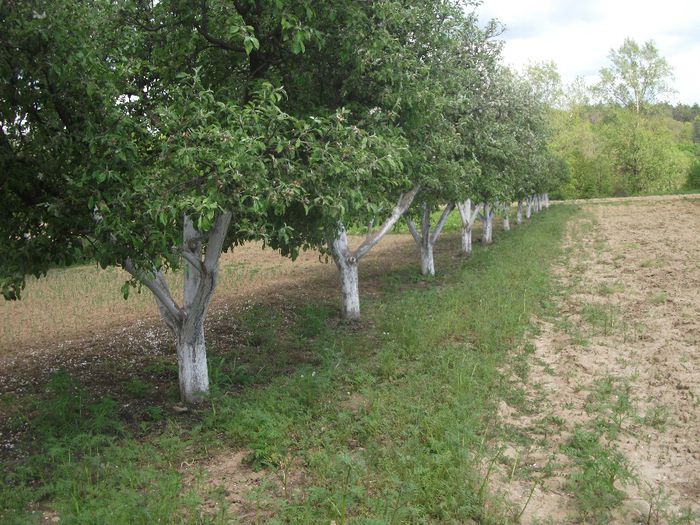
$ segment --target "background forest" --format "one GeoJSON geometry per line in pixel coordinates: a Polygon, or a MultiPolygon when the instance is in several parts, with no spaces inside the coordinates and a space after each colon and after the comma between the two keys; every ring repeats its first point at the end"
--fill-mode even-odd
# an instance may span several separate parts
{"type": "Polygon", "coordinates": [[[667,95],[673,95],[673,74],[665,59],[660,56],[653,42],[640,45],[628,38],[620,48],[610,52],[610,66],[601,70],[599,83],[588,86],[581,78],[564,87],[553,62],[529,66],[527,73],[549,104],[552,133],[550,147],[566,164],[567,180],[553,195],[564,199],[668,193],[700,189],[700,105],[672,104],[664,101],[667,95]]]}

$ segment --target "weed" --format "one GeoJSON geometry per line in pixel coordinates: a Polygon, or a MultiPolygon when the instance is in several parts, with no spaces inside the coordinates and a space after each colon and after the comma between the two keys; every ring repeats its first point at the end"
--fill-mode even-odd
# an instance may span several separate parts
{"type": "Polygon", "coordinates": [[[573,460],[576,468],[569,476],[567,482],[567,489],[574,494],[579,512],[583,520],[601,525],[609,522],[612,510],[619,506],[627,496],[617,485],[624,485],[634,479],[624,456],[618,452],[610,445],[603,442],[598,434],[578,427],[562,450],[573,460]]]}
{"type": "Polygon", "coordinates": [[[594,382],[585,407],[588,414],[593,415],[593,424],[599,432],[605,432],[610,439],[615,439],[627,420],[636,418],[636,412],[633,406],[632,391],[632,386],[628,380],[607,376],[594,382]]]}
{"type": "Polygon", "coordinates": [[[669,294],[666,292],[658,292],[652,296],[651,301],[654,304],[665,304],[669,299],[669,294]]]}
{"type": "Polygon", "coordinates": [[[640,263],[640,267],[645,268],[660,268],[666,265],[666,261],[660,257],[655,257],[657,258],[646,259],[640,263]]]}
{"type": "Polygon", "coordinates": [[[622,319],[617,308],[613,305],[587,304],[582,307],[581,315],[584,321],[588,323],[593,329],[593,333],[597,335],[602,335],[606,336],[611,335],[620,330],[627,330],[627,323],[622,319]]]}
{"type": "Polygon", "coordinates": [[[645,425],[653,428],[660,432],[665,432],[667,427],[670,415],[667,407],[660,404],[655,404],[645,411],[645,413],[640,422],[645,425]]]}
{"type": "Polygon", "coordinates": [[[145,397],[149,392],[151,390],[151,386],[140,378],[139,377],[135,377],[128,380],[124,385],[124,391],[129,395],[133,397],[141,399],[145,397]]]}

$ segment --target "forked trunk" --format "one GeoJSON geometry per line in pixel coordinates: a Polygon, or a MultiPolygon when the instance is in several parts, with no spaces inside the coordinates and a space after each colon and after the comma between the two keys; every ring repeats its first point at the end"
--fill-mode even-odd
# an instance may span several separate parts
{"type": "Polygon", "coordinates": [[[410,206],[421,187],[417,186],[411,190],[401,195],[391,214],[376,232],[372,229],[371,222],[366,238],[354,252],[350,251],[344,225],[340,223],[336,237],[328,243],[330,251],[339,271],[341,291],[341,315],[344,320],[360,320],[359,275],[358,268],[359,262],[392,228],[410,206]]]}
{"type": "Polygon", "coordinates": [[[446,205],[433,231],[431,233],[431,209],[425,201],[422,205],[422,210],[421,231],[419,232],[410,217],[406,217],[406,221],[408,228],[420,250],[421,266],[421,274],[427,276],[435,276],[434,254],[434,246],[437,241],[446,222],[455,205],[451,204],[446,205]]]}
{"type": "Polygon", "coordinates": [[[184,261],[184,304],[181,308],[175,301],[161,272],[148,273],[136,268],[128,258],[123,267],[152,291],[162,317],[174,336],[178,363],[180,395],[182,401],[189,404],[200,403],[207,398],[209,391],[209,383],[204,332],[204,322],[217,282],[219,260],[231,219],[231,212],[222,212],[216,217],[214,225],[210,231],[204,233],[196,231],[191,220],[185,215],[184,222],[184,238],[180,252],[184,261]],[[202,242],[205,238],[207,242],[206,250],[202,258],[202,242]]]}
{"type": "Polygon", "coordinates": [[[472,245],[472,237],[473,227],[482,205],[476,205],[472,211],[472,203],[471,199],[468,199],[463,202],[457,203],[457,206],[461,221],[461,238],[462,252],[465,256],[471,254],[473,248],[472,245]]]}
{"type": "Polygon", "coordinates": [[[523,221],[523,204],[522,200],[518,200],[517,206],[516,219],[516,224],[521,225],[523,221]]]}

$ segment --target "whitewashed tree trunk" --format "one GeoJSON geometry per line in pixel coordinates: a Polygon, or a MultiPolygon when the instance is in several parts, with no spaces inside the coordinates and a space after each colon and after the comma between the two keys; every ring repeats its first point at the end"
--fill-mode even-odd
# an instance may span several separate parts
{"type": "Polygon", "coordinates": [[[483,209],[481,216],[483,223],[483,232],[481,240],[482,244],[491,244],[493,241],[493,219],[494,215],[493,206],[491,206],[487,203],[483,203],[482,209],[483,209]]]}
{"type": "Polygon", "coordinates": [[[204,401],[209,394],[209,383],[205,340],[204,335],[204,321],[217,284],[219,261],[231,220],[231,212],[217,214],[213,227],[206,233],[196,231],[189,217],[184,217],[183,242],[180,253],[185,262],[184,267],[184,301],[182,307],[178,306],[173,297],[161,272],[149,273],[136,268],[128,258],[125,262],[124,268],[153,292],[161,316],[174,335],[178,363],[180,395],[183,402],[192,404],[204,401]],[[203,258],[202,251],[204,239],[208,243],[203,258]]]}
{"type": "Polygon", "coordinates": [[[516,219],[516,223],[517,225],[521,225],[523,221],[523,204],[522,199],[517,201],[517,206],[516,219]]]}
{"type": "Polygon", "coordinates": [[[341,291],[341,317],[347,320],[359,320],[360,314],[358,261],[350,251],[348,247],[347,236],[345,229],[342,225],[339,234],[333,242],[332,249],[333,258],[339,271],[341,291]]]}
{"type": "Polygon", "coordinates": [[[182,401],[188,403],[199,403],[205,400],[209,391],[209,384],[206,349],[204,336],[203,317],[199,317],[200,322],[193,326],[182,327],[177,335],[176,342],[180,392],[182,401]]]}
{"type": "Polygon", "coordinates": [[[335,262],[340,274],[341,298],[341,315],[343,319],[354,321],[360,319],[359,276],[359,262],[392,228],[410,206],[421,187],[417,186],[408,192],[401,195],[390,216],[375,233],[370,224],[366,238],[354,252],[350,250],[344,225],[340,223],[336,238],[329,242],[329,250],[335,262]]]}
{"type": "Polygon", "coordinates": [[[531,219],[534,198],[529,196],[526,200],[526,219],[531,219]]]}
{"type": "Polygon", "coordinates": [[[544,195],[544,202],[545,208],[549,208],[550,205],[549,200],[549,196],[547,192],[545,192],[544,195]]]}
{"type": "Polygon", "coordinates": [[[473,211],[471,199],[468,199],[456,205],[458,209],[461,221],[461,234],[462,254],[469,255],[472,251],[472,236],[473,226],[481,209],[481,204],[474,207],[473,211]]]}
{"type": "Polygon", "coordinates": [[[429,242],[421,245],[421,271],[422,275],[429,276],[435,276],[435,270],[433,250],[433,245],[429,242]]]}
{"type": "Polygon", "coordinates": [[[434,246],[450,214],[454,208],[454,204],[448,204],[445,208],[433,232],[431,234],[430,209],[426,202],[423,202],[422,209],[421,232],[419,233],[412,220],[406,216],[406,222],[411,233],[420,250],[421,264],[421,274],[428,276],[435,276],[434,255],[434,246]]]}
{"type": "Polygon", "coordinates": [[[511,206],[507,203],[503,205],[503,227],[504,231],[510,231],[509,212],[509,206],[511,206]]]}

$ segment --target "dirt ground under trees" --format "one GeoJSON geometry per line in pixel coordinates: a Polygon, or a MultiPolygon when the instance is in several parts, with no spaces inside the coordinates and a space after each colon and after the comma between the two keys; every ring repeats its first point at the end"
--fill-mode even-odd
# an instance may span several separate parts
{"type": "Polygon", "coordinates": [[[581,496],[590,480],[585,480],[586,458],[576,455],[574,444],[579,436],[601,435],[601,444],[612,455],[597,458],[597,470],[592,474],[599,479],[624,467],[631,475],[625,484],[619,472],[614,486],[627,493],[621,504],[607,519],[606,523],[698,523],[700,511],[700,199],[645,199],[583,206],[584,212],[570,223],[566,243],[566,254],[556,271],[562,295],[555,299],[555,315],[541,322],[541,332],[535,339],[534,360],[526,391],[538,414],[525,414],[502,403],[501,411],[506,424],[538,438],[534,445],[509,447],[507,453],[529,467],[534,475],[510,487],[512,499],[524,502],[531,494],[534,480],[539,480],[521,520],[526,524],[598,522],[589,508],[604,496],[595,492],[581,496]]]}

